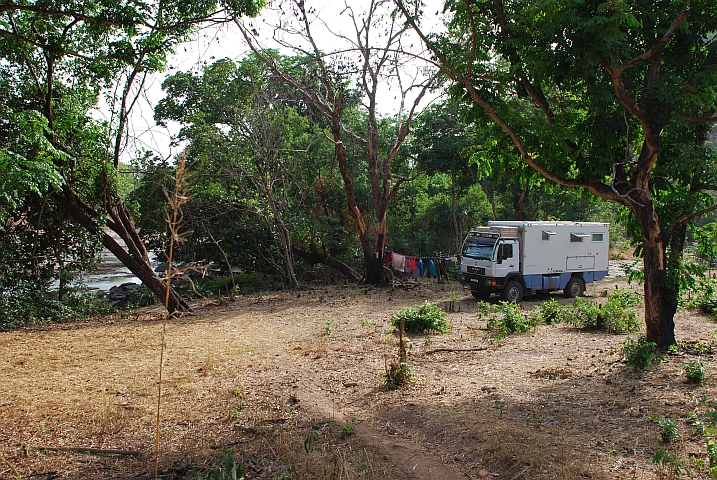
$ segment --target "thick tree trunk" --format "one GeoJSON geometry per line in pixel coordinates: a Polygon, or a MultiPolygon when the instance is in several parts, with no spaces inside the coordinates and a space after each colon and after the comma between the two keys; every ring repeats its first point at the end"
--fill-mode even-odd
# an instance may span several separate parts
{"type": "Polygon", "coordinates": [[[651,208],[652,204],[648,203],[643,207],[638,207],[636,214],[641,226],[643,249],[645,309],[646,337],[648,342],[653,342],[660,348],[666,348],[675,343],[674,326],[674,316],[677,306],[677,296],[668,277],[666,257],[666,246],[662,237],[662,232],[658,222],[651,208]]]}

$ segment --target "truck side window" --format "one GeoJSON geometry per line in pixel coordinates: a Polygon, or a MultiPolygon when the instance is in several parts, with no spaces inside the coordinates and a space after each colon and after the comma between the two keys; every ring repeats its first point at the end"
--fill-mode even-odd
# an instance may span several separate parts
{"type": "Polygon", "coordinates": [[[542,240],[545,241],[550,240],[550,237],[557,234],[556,233],[556,232],[548,230],[543,230],[542,233],[542,240]]]}
{"type": "Polygon", "coordinates": [[[592,233],[592,242],[603,242],[604,240],[604,234],[600,233],[592,233]]]}
{"type": "Polygon", "coordinates": [[[497,257],[498,264],[502,262],[502,260],[509,259],[513,257],[513,244],[500,244],[497,257]]]}
{"type": "Polygon", "coordinates": [[[570,236],[570,242],[578,242],[582,243],[583,242],[583,238],[589,237],[590,236],[584,233],[571,233],[570,236]]]}

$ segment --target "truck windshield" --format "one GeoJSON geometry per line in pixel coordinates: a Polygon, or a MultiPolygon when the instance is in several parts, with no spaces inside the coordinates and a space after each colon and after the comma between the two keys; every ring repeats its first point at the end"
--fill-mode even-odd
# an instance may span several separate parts
{"type": "Polygon", "coordinates": [[[463,254],[464,256],[476,259],[490,260],[491,258],[494,247],[497,240],[495,238],[483,237],[477,237],[469,236],[464,243],[463,254]]]}

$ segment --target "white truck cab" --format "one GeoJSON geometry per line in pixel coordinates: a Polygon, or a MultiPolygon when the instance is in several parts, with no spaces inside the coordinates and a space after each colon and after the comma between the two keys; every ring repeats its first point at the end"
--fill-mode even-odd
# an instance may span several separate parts
{"type": "Polygon", "coordinates": [[[567,297],[576,297],[584,292],[585,284],[604,278],[607,273],[609,241],[609,224],[592,222],[546,222],[492,221],[486,226],[480,226],[471,231],[465,239],[459,261],[460,281],[470,289],[474,297],[485,300],[493,293],[499,294],[506,301],[520,301],[525,294],[537,291],[563,290],[567,297]]]}

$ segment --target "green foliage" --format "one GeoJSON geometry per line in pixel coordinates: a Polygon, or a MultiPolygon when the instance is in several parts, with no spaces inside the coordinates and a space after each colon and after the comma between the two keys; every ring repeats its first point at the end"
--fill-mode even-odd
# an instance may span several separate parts
{"type": "Polygon", "coordinates": [[[710,269],[717,267],[717,222],[711,222],[699,227],[693,227],[693,234],[696,241],[695,252],[700,260],[710,269]]]}
{"type": "Polygon", "coordinates": [[[693,287],[688,293],[688,298],[684,301],[684,305],[688,308],[693,309],[698,309],[705,313],[713,315],[717,315],[717,280],[703,276],[697,280],[693,287]]]}
{"type": "Polygon", "coordinates": [[[549,325],[559,323],[563,320],[564,310],[558,302],[553,298],[549,299],[551,300],[541,302],[541,304],[538,308],[538,312],[541,318],[542,322],[549,325]]]}
{"type": "Polygon", "coordinates": [[[342,432],[346,435],[351,435],[354,433],[354,429],[353,424],[357,421],[355,420],[357,419],[353,418],[349,420],[346,420],[345,424],[342,427],[342,432]]]}
{"type": "Polygon", "coordinates": [[[679,433],[678,426],[676,422],[670,419],[653,417],[652,419],[658,426],[662,440],[662,441],[666,443],[670,443],[678,438],[679,438],[679,433]]]}
{"type": "Polygon", "coordinates": [[[565,307],[565,310],[558,315],[568,323],[579,328],[598,330],[604,330],[608,332],[617,334],[634,333],[639,327],[636,310],[630,308],[639,304],[641,300],[637,294],[620,289],[616,289],[608,293],[608,301],[602,304],[596,301],[581,297],[577,297],[572,305],[565,307]]]}
{"type": "Polygon", "coordinates": [[[658,479],[673,479],[680,478],[683,473],[691,477],[691,473],[687,465],[687,460],[680,458],[676,455],[671,454],[667,451],[659,449],[654,452],[652,463],[658,467],[657,476],[658,479]]]}
{"type": "Polygon", "coordinates": [[[655,352],[656,344],[653,342],[648,342],[644,336],[640,336],[637,341],[629,337],[623,342],[623,347],[627,365],[636,370],[640,370],[648,368],[658,357],[655,352]]]}
{"type": "Polygon", "coordinates": [[[702,384],[707,381],[708,377],[705,371],[705,367],[704,362],[698,361],[688,363],[684,364],[683,369],[683,374],[689,383],[702,384]]]}
{"type": "Polygon", "coordinates": [[[477,304],[477,312],[478,318],[482,318],[488,316],[490,313],[491,309],[491,305],[489,302],[485,301],[478,301],[477,304]]]}
{"type": "Polygon", "coordinates": [[[22,292],[15,291],[12,295],[0,295],[0,330],[17,328],[34,325],[58,323],[95,317],[111,313],[116,310],[106,301],[91,293],[83,294],[72,291],[68,292],[62,300],[58,300],[50,293],[44,293],[32,290],[22,292]]]}
{"type": "Polygon", "coordinates": [[[439,305],[424,300],[422,304],[414,308],[409,307],[395,311],[391,319],[391,324],[394,328],[398,328],[402,320],[405,322],[405,328],[407,332],[421,333],[428,332],[444,333],[451,328],[451,324],[445,320],[447,314],[437,306],[439,305]]]}
{"type": "Polygon", "coordinates": [[[236,286],[233,291],[236,294],[245,294],[259,292],[266,290],[267,286],[265,281],[261,274],[257,272],[250,273],[242,273],[233,275],[236,286]]]}
{"type": "Polygon", "coordinates": [[[143,284],[131,291],[129,295],[129,302],[128,304],[130,308],[139,308],[151,305],[157,302],[158,300],[154,293],[145,285],[143,284]]]}
{"type": "Polygon", "coordinates": [[[403,357],[398,360],[398,362],[394,362],[388,366],[383,375],[384,382],[387,390],[397,390],[402,386],[412,382],[413,380],[413,376],[408,365],[407,358],[403,357]]]}
{"type": "Polygon", "coordinates": [[[523,333],[528,331],[536,326],[537,318],[526,315],[518,304],[511,302],[506,302],[502,301],[494,308],[499,315],[492,315],[488,321],[488,328],[493,332],[495,337],[502,338],[513,333],[523,333]]]}
{"type": "Polygon", "coordinates": [[[238,480],[242,478],[246,475],[246,471],[242,463],[229,452],[225,452],[223,465],[218,466],[212,469],[205,471],[194,472],[195,478],[197,480],[238,480]]]}

